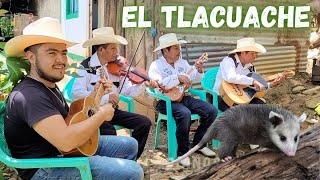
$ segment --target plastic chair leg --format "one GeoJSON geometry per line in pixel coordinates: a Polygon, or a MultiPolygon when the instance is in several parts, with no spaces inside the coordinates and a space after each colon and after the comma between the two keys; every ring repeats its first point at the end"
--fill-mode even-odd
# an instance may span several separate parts
{"type": "Polygon", "coordinates": [[[79,167],[78,169],[80,170],[81,178],[83,180],[92,180],[92,178],[91,169],[87,169],[86,167],[79,167]]]}
{"type": "Polygon", "coordinates": [[[216,140],[212,140],[212,147],[214,150],[218,150],[220,146],[220,141],[216,140]]]}
{"type": "Polygon", "coordinates": [[[156,149],[158,148],[160,134],[161,122],[162,119],[160,115],[158,115],[156,126],[155,142],[154,149],[156,149]]]}
{"type": "Polygon", "coordinates": [[[173,161],[173,160],[177,159],[177,150],[178,148],[176,136],[176,126],[174,122],[172,121],[168,121],[167,125],[168,141],[168,157],[169,161],[173,161]],[[172,124],[169,124],[170,123],[172,124]],[[170,127],[172,128],[169,128],[170,127]]]}

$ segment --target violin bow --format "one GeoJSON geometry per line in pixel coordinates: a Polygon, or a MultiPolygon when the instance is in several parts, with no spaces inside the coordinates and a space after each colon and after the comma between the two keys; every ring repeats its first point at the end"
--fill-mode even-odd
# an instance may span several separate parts
{"type": "Polygon", "coordinates": [[[139,42],[132,57],[127,71],[124,77],[124,80],[122,84],[120,89],[119,93],[120,95],[123,88],[126,78],[128,77],[129,71],[131,67],[136,54],[143,38],[146,30],[145,28],[144,30],[141,37],[139,42]]]}

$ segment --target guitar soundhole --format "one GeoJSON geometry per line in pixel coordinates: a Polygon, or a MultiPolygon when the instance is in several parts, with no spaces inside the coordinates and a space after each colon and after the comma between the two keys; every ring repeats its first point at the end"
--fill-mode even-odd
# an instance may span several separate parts
{"type": "Polygon", "coordinates": [[[93,110],[91,109],[89,110],[88,111],[88,117],[90,117],[94,115],[95,114],[93,110]]]}

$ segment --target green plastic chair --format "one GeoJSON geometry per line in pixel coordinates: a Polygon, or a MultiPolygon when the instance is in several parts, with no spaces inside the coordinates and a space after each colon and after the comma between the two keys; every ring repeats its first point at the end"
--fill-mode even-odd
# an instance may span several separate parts
{"type": "MultiPolygon", "coordinates": [[[[152,88],[148,88],[145,90],[149,93],[148,94],[155,98],[163,100],[166,102],[166,110],[167,114],[158,113],[158,116],[156,126],[155,144],[154,147],[156,150],[158,147],[159,140],[160,134],[161,120],[166,120],[167,122],[167,136],[168,144],[168,157],[169,161],[173,161],[173,160],[177,159],[177,148],[178,150],[176,135],[176,124],[174,119],[172,115],[172,111],[171,102],[170,98],[162,94],[158,93],[153,89],[152,88]]],[[[206,96],[204,92],[200,90],[189,88],[188,91],[192,94],[200,97],[201,100],[206,101],[206,96]]],[[[191,116],[191,120],[199,120],[200,116],[197,114],[192,114],[191,116]]]]}
{"type": "MultiPolygon", "coordinates": [[[[213,91],[213,87],[215,83],[216,79],[216,76],[219,69],[218,67],[214,67],[206,72],[202,80],[201,81],[201,85],[205,92],[211,94],[213,98],[212,101],[213,107],[214,105],[217,109],[218,107],[218,95],[213,91]]],[[[212,144],[213,149],[217,150],[219,148],[220,144],[218,140],[214,140],[212,144]]],[[[222,113],[218,108],[218,116],[222,113]]]]}
{"type": "MultiPolygon", "coordinates": [[[[72,88],[75,81],[75,77],[74,79],[73,77],[68,81],[63,89],[62,94],[66,100],[67,102],[72,103],[73,100],[72,95],[72,88]]],[[[127,96],[120,95],[119,98],[122,101],[127,104],[127,111],[129,112],[133,112],[135,111],[134,106],[134,99],[130,97],[125,97],[127,96]]],[[[123,126],[115,125],[114,126],[116,130],[119,130],[124,128],[123,126]]]]}
{"type": "Polygon", "coordinates": [[[71,167],[78,168],[80,172],[82,180],[92,180],[92,176],[88,158],[86,157],[68,158],[44,158],[24,159],[20,159],[12,158],[8,148],[4,134],[4,113],[6,106],[5,102],[1,101],[0,102],[0,161],[10,167],[15,168],[29,169],[32,168],[52,168],[71,167]]]}

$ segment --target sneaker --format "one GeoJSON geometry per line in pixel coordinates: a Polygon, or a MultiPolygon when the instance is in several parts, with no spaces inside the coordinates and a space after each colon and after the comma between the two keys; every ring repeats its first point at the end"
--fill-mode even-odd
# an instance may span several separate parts
{"type": "Polygon", "coordinates": [[[259,145],[257,145],[249,144],[249,145],[251,149],[255,149],[259,147],[259,145]]]}
{"type": "MultiPolygon", "coordinates": [[[[180,161],[179,164],[184,167],[190,167],[191,166],[191,162],[189,157],[186,157],[186,158],[180,161]]],[[[181,157],[180,155],[178,158],[181,157]]]]}
{"type": "Polygon", "coordinates": [[[200,152],[204,155],[208,157],[215,157],[216,156],[215,152],[214,152],[207,147],[205,147],[199,150],[199,152],[200,152]]]}

